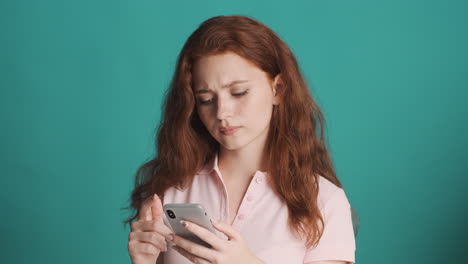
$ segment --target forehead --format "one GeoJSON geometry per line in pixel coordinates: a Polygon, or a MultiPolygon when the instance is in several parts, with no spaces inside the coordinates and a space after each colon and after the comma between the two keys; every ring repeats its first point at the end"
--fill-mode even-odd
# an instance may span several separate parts
{"type": "Polygon", "coordinates": [[[253,63],[246,59],[232,52],[225,53],[203,57],[197,60],[194,65],[192,73],[193,73],[193,81],[195,88],[208,88],[212,86],[220,87],[220,86],[236,80],[249,80],[253,81],[261,78],[265,78],[265,73],[253,63]]]}

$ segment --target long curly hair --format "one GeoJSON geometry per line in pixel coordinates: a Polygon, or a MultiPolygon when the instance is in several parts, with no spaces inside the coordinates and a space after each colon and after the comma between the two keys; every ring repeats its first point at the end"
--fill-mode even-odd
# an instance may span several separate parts
{"type": "Polygon", "coordinates": [[[129,224],[138,217],[140,208],[143,202],[155,193],[162,197],[169,187],[183,188],[190,184],[196,174],[207,162],[211,160],[219,149],[219,144],[210,134],[201,121],[197,113],[192,85],[192,68],[197,59],[206,56],[232,52],[250,61],[266,73],[271,80],[281,72],[283,86],[278,91],[282,100],[273,110],[267,139],[264,159],[275,191],[287,204],[289,212],[288,224],[291,230],[301,235],[308,247],[317,245],[323,233],[324,222],[317,204],[317,199],[319,188],[319,177],[322,176],[337,186],[343,187],[336,176],[326,145],[324,135],[325,120],[321,111],[313,99],[299,68],[296,58],[286,44],[267,26],[249,17],[233,15],[213,17],[205,21],[189,36],[178,57],[175,71],[163,105],[163,116],[157,132],[156,156],[151,160],[143,164],[136,172],[134,189],[131,195],[131,208],[136,211],[133,216],[125,220],[123,224],[129,224]]]}

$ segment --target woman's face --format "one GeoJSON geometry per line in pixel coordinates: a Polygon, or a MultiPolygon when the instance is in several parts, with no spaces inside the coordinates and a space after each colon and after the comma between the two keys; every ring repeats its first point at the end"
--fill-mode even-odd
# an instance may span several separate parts
{"type": "Polygon", "coordinates": [[[255,141],[263,146],[267,136],[274,103],[278,105],[279,101],[275,88],[279,75],[271,82],[266,73],[252,63],[232,52],[222,54],[203,57],[196,62],[193,69],[193,88],[196,99],[196,104],[198,115],[212,136],[225,148],[231,150],[239,149],[255,141]],[[237,127],[230,131],[221,131],[227,127],[237,127]]]}

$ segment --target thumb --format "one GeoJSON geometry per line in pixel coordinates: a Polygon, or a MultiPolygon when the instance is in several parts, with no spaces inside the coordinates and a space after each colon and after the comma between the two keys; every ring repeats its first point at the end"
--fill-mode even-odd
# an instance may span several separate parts
{"type": "Polygon", "coordinates": [[[155,194],[153,198],[152,205],[151,204],[152,217],[154,221],[163,221],[163,210],[162,203],[158,195],[155,194]]]}
{"type": "Polygon", "coordinates": [[[143,202],[139,211],[139,220],[143,220],[147,221],[152,220],[151,207],[152,206],[154,197],[150,196],[143,202]]]}

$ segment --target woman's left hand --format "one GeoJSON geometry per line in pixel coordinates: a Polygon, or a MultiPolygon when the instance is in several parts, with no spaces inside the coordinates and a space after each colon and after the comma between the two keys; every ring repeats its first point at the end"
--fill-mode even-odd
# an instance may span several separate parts
{"type": "Polygon", "coordinates": [[[174,234],[172,242],[173,242],[177,245],[172,247],[193,263],[202,264],[212,263],[215,264],[245,263],[257,264],[264,263],[254,255],[249,249],[246,242],[238,231],[234,230],[230,225],[222,222],[213,222],[213,227],[227,236],[229,240],[223,240],[208,230],[194,223],[186,221],[185,228],[193,233],[213,247],[211,249],[188,240],[174,234]]]}

